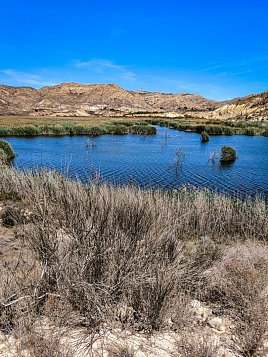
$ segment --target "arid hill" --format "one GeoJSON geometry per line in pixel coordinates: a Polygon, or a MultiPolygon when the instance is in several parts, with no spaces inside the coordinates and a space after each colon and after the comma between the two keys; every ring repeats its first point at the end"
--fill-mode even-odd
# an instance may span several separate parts
{"type": "Polygon", "coordinates": [[[249,120],[268,120],[268,91],[261,94],[256,94],[226,102],[219,102],[207,99],[197,94],[182,93],[178,94],[154,92],[136,91],[128,91],[114,84],[93,84],[87,85],[75,83],[64,83],[57,85],[44,87],[40,89],[36,89],[29,87],[12,87],[4,85],[0,86],[0,115],[24,115],[47,116],[79,116],[102,115],[119,115],[131,113],[137,114],[146,113],[150,114],[155,113],[160,113],[173,115],[180,114],[190,114],[207,118],[216,119],[249,120]]]}
{"type": "Polygon", "coordinates": [[[38,90],[28,87],[18,87],[0,86],[0,114],[5,115],[62,115],[70,115],[85,116],[99,114],[105,114],[145,112],[174,112],[197,111],[209,111],[218,108],[220,104],[218,102],[206,99],[199,95],[195,94],[169,94],[149,92],[128,91],[114,84],[99,84],[85,85],[73,83],[65,83],[58,85],[49,87],[45,87],[38,90]]]}
{"type": "Polygon", "coordinates": [[[226,103],[212,112],[207,114],[205,112],[205,116],[216,119],[232,119],[236,120],[257,121],[268,121],[268,91],[262,92],[264,93],[251,95],[241,98],[235,99],[226,103]]]}

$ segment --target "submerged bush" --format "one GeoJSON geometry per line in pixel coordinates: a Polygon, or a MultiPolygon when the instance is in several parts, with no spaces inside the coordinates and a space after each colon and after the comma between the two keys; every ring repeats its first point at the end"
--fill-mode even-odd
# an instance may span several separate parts
{"type": "Polygon", "coordinates": [[[235,149],[229,146],[223,146],[221,150],[222,155],[221,158],[221,162],[224,163],[228,163],[232,162],[236,160],[237,156],[235,149]]]}
{"type": "Polygon", "coordinates": [[[210,138],[207,132],[203,131],[201,134],[201,142],[204,143],[208,142],[210,139],[210,138]]]}

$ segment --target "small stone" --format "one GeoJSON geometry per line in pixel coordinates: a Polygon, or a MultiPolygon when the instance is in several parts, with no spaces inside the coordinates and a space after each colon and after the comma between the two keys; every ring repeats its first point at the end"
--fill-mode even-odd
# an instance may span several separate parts
{"type": "Polygon", "coordinates": [[[202,243],[202,244],[206,246],[214,242],[212,240],[209,236],[205,235],[206,236],[201,236],[200,239],[202,243]]]}
{"type": "Polygon", "coordinates": [[[202,307],[201,306],[201,302],[197,300],[192,300],[191,303],[191,307],[195,309],[202,307]]]}
{"type": "Polygon", "coordinates": [[[209,318],[208,318],[207,322],[209,326],[221,332],[225,332],[226,329],[224,323],[223,324],[223,319],[219,317],[211,317],[209,318]]]}

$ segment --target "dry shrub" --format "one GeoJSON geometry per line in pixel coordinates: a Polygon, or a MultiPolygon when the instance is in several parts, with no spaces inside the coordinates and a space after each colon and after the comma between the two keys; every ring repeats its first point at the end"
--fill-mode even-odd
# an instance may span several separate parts
{"type": "Polygon", "coordinates": [[[215,357],[219,356],[219,344],[217,340],[212,336],[208,334],[204,333],[200,336],[200,335],[188,333],[183,335],[180,339],[177,346],[178,356],[189,357],[215,357]]]}
{"type": "Polygon", "coordinates": [[[23,344],[20,346],[29,353],[30,357],[73,357],[73,352],[69,351],[65,344],[61,343],[61,334],[57,333],[49,333],[48,337],[44,333],[31,331],[27,335],[23,337],[23,344]]]}
{"type": "Polygon", "coordinates": [[[239,320],[234,333],[234,345],[230,347],[234,352],[239,354],[239,356],[246,357],[263,357],[267,356],[268,349],[263,345],[266,339],[267,327],[267,321],[264,320],[267,318],[267,312],[262,310],[264,307],[256,306],[254,312],[250,311],[251,318],[247,321],[239,320]],[[263,312],[266,313],[263,315],[259,315],[263,312]]]}
{"type": "Polygon", "coordinates": [[[234,332],[235,336],[235,342],[232,347],[239,355],[247,357],[261,355],[264,349],[263,346],[268,328],[267,299],[268,275],[268,247],[266,243],[252,242],[239,243],[228,248],[220,263],[214,267],[214,275],[212,279],[212,287],[214,292],[217,291],[217,302],[221,307],[223,312],[228,313],[235,323],[236,327],[234,332]]]}
{"type": "Polygon", "coordinates": [[[23,221],[23,217],[21,213],[21,210],[13,204],[12,206],[10,205],[5,207],[1,210],[0,217],[1,224],[5,227],[13,227],[17,224],[22,222],[23,221]]]}
{"type": "MultiPolygon", "coordinates": [[[[96,185],[86,186],[79,182],[72,181],[54,172],[22,173],[7,169],[0,172],[0,194],[5,192],[22,198],[23,203],[30,212],[30,223],[20,225],[20,230],[26,246],[30,249],[38,264],[38,277],[34,283],[28,283],[26,278],[22,289],[18,289],[17,296],[29,295],[34,311],[37,315],[48,315],[53,318],[60,318],[63,323],[68,324],[72,315],[72,320],[87,327],[92,332],[99,331],[105,323],[110,325],[119,324],[129,325],[136,329],[156,330],[165,326],[167,318],[172,318],[178,328],[186,323],[188,299],[197,295],[205,287],[202,275],[203,271],[210,268],[221,256],[220,250],[212,240],[224,236],[243,238],[254,236],[260,240],[268,235],[268,224],[267,209],[263,201],[239,201],[205,191],[181,190],[172,194],[155,191],[143,191],[134,187],[113,187],[105,185],[96,185]],[[212,243],[207,245],[196,243],[190,249],[185,238],[200,236],[206,234],[211,237],[212,243]]],[[[221,279],[210,285],[212,290],[217,291],[223,307],[229,311],[237,311],[241,320],[246,321],[246,316],[242,316],[244,309],[238,309],[238,302],[248,309],[253,296],[259,296],[261,279],[264,275],[263,270],[253,265],[246,266],[235,258],[240,248],[230,259],[227,254],[218,270],[222,272],[221,279]],[[244,285],[240,287],[242,275],[244,285]],[[253,279],[255,273],[258,278],[253,279]]]]}
{"type": "Polygon", "coordinates": [[[39,302],[35,293],[35,289],[38,283],[40,276],[40,271],[34,261],[32,261],[30,255],[20,256],[14,257],[12,263],[4,262],[4,263],[0,270],[0,330],[5,333],[9,333],[14,329],[27,330],[32,324],[32,323],[36,317],[36,307],[39,302]]]}
{"type": "MultiPolygon", "coordinates": [[[[253,200],[249,199],[242,201],[238,199],[233,199],[204,190],[196,190],[182,189],[178,191],[173,191],[171,196],[162,192],[144,192],[132,187],[116,188],[106,187],[107,192],[104,196],[104,187],[100,188],[99,199],[104,200],[117,196],[117,207],[121,201],[121,210],[118,206],[118,218],[125,227],[129,223],[128,229],[132,230],[131,205],[124,205],[128,199],[133,198],[133,191],[137,190],[139,194],[135,197],[140,201],[139,214],[145,211],[153,209],[154,213],[168,216],[168,223],[172,222],[176,227],[178,234],[184,237],[196,235],[198,236],[207,234],[212,237],[230,236],[244,238],[266,239],[268,234],[268,222],[267,207],[265,201],[260,199],[253,200]],[[122,222],[121,212],[124,217],[122,222]]],[[[66,205],[70,202],[72,197],[81,194],[84,200],[88,190],[79,182],[73,182],[55,172],[35,172],[23,173],[7,168],[0,171],[0,195],[7,194],[16,197],[21,197],[28,206],[39,206],[38,210],[45,210],[53,202],[60,200],[62,205],[66,199],[66,205]]],[[[84,209],[84,205],[74,201],[69,208],[72,219],[84,209]],[[71,209],[77,209],[73,214],[71,209]]],[[[135,208],[134,222],[139,217],[135,208]]],[[[165,224],[165,217],[162,223],[165,224]]]]}
{"type": "Polygon", "coordinates": [[[107,350],[108,354],[108,357],[134,357],[135,355],[134,350],[130,347],[126,345],[123,345],[113,344],[109,346],[108,346],[107,350]]]}

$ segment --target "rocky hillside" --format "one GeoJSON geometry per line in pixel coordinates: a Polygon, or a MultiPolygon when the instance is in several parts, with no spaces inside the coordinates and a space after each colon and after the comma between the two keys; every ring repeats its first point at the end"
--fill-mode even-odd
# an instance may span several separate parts
{"type": "Polygon", "coordinates": [[[199,111],[210,111],[219,107],[220,103],[210,100],[208,100],[197,94],[167,94],[151,92],[128,91],[114,84],[101,84],[85,85],[73,83],[65,83],[58,85],[49,87],[45,87],[38,90],[28,87],[18,87],[0,86],[0,114],[3,115],[15,114],[20,115],[54,115],[65,116],[63,115],[85,116],[99,114],[120,114],[136,112],[172,112],[199,111]]]}
{"type": "Polygon", "coordinates": [[[268,91],[261,94],[256,94],[226,102],[219,102],[207,99],[197,94],[190,94],[186,93],[176,94],[171,94],[156,92],[134,91],[128,91],[114,84],[96,84],[86,85],[75,83],[64,83],[64,84],[36,89],[29,87],[20,87],[0,86],[0,115],[4,115],[69,116],[110,115],[119,115],[131,113],[142,114],[162,113],[164,115],[176,116],[178,114],[184,114],[211,119],[238,120],[268,120],[268,91]]]}
{"type": "Polygon", "coordinates": [[[268,121],[268,90],[260,94],[255,94],[227,102],[222,106],[210,113],[204,113],[204,115],[214,119],[232,119],[236,120],[259,121],[268,121]]]}

